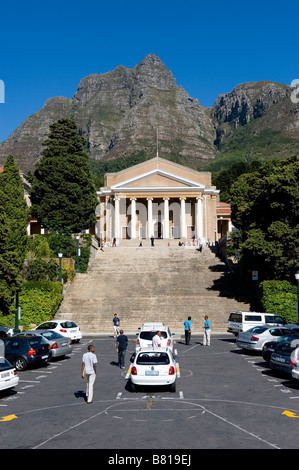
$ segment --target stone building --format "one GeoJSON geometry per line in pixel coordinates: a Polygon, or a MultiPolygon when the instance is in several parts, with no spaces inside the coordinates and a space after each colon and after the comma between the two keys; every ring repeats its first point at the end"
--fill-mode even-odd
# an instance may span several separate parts
{"type": "Polygon", "coordinates": [[[149,239],[153,236],[157,239],[201,239],[206,242],[213,242],[220,237],[217,219],[217,206],[219,206],[219,192],[211,183],[211,172],[197,171],[161,158],[157,157],[116,173],[106,173],[105,178],[105,185],[98,192],[99,205],[97,209],[98,221],[96,227],[96,234],[99,239],[106,241],[128,239],[149,239]]]}

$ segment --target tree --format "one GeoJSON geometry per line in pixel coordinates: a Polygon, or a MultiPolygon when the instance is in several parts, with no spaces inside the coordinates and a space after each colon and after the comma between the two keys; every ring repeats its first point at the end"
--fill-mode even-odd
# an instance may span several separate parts
{"type": "Polygon", "coordinates": [[[1,202],[0,215],[0,311],[5,314],[10,313],[16,293],[19,291],[21,284],[21,272],[23,268],[28,238],[27,233],[27,229],[28,207],[24,195],[24,189],[22,180],[20,176],[18,168],[14,161],[14,157],[9,155],[5,164],[3,172],[0,176],[0,198],[1,202]]]}
{"type": "Polygon", "coordinates": [[[230,190],[231,186],[235,183],[239,176],[245,173],[250,173],[258,170],[258,169],[262,163],[259,161],[255,160],[250,162],[246,161],[242,161],[234,164],[228,169],[217,173],[213,173],[212,178],[213,185],[215,185],[220,191],[220,200],[223,202],[230,202],[230,190]]]}
{"type": "Polygon", "coordinates": [[[282,160],[273,160],[263,164],[257,172],[241,175],[231,189],[231,203],[233,224],[240,229],[242,254],[241,263],[247,271],[258,270],[262,279],[274,279],[281,280],[285,279],[294,282],[294,276],[299,267],[299,249],[298,245],[299,231],[299,158],[295,156],[282,160]]]}
{"type": "Polygon", "coordinates": [[[44,226],[60,225],[74,233],[79,232],[90,227],[96,222],[95,211],[97,203],[97,197],[90,171],[89,156],[84,150],[86,139],[78,135],[76,123],[72,120],[64,118],[51,125],[47,140],[43,144],[45,148],[42,152],[42,158],[36,165],[36,169],[31,179],[31,189],[30,194],[32,206],[31,213],[44,226]]]}

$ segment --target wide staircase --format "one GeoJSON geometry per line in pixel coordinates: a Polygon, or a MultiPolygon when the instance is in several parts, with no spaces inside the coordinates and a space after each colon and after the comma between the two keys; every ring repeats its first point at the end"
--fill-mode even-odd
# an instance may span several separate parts
{"type": "Polygon", "coordinates": [[[137,332],[139,327],[145,322],[158,321],[168,325],[173,333],[182,334],[184,330],[183,323],[188,316],[192,316],[192,332],[201,334],[205,314],[210,318],[212,332],[226,332],[226,324],[230,311],[234,309],[249,310],[251,306],[245,301],[236,275],[229,272],[225,264],[218,259],[210,248],[205,246],[201,252],[191,245],[183,247],[178,246],[177,242],[172,240],[169,247],[165,240],[155,240],[155,247],[151,247],[149,241],[144,241],[143,247],[139,247],[137,241],[122,241],[121,246],[104,248],[104,252],[99,250],[96,257],[91,263],[87,274],[77,274],[72,284],[67,291],[63,302],[55,318],[71,319],[77,323],[83,333],[94,333],[112,334],[112,319],[115,312],[121,320],[121,326],[127,334],[137,332]]]}

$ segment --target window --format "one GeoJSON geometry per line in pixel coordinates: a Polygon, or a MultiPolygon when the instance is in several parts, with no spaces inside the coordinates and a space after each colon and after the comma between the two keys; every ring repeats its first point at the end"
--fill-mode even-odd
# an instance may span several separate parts
{"type": "Polygon", "coordinates": [[[257,326],[259,327],[254,327],[249,329],[248,332],[257,334],[261,334],[267,330],[267,327],[261,327],[257,326]]]}
{"type": "Polygon", "coordinates": [[[49,340],[59,338],[62,336],[53,331],[48,331],[41,334],[45,337],[45,338],[49,340]]]}
{"type": "Polygon", "coordinates": [[[260,322],[262,319],[260,315],[245,315],[245,321],[260,322]]]}
{"type": "MultiPolygon", "coordinates": [[[[150,341],[152,341],[152,339],[156,334],[156,332],[157,330],[153,331],[144,331],[140,333],[140,339],[150,341]]],[[[164,331],[162,331],[161,334],[161,339],[166,339],[167,337],[167,333],[164,331]]]]}
{"type": "Polygon", "coordinates": [[[242,319],[242,314],[234,312],[233,312],[230,314],[229,321],[234,322],[241,323],[242,319]]]}
{"type": "Polygon", "coordinates": [[[68,321],[61,323],[61,326],[64,328],[76,328],[77,326],[74,322],[68,321]]]}
{"type": "Polygon", "coordinates": [[[265,322],[268,323],[274,323],[283,324],[285,323],[282,317],[280,316],[275,315],[275,316],[266,315],[265,318],[265,322]]]}
{"type": "Polygon", "coordinates": [[[29,339],[28,342],[31,348],[33,348],[33,349],[41,345],[42,344],[48,344],[47,340],[42,337],[34,337],[36,338],[29,339]]]}
{"type": "Polygon", "coordinates": [[[269,331],[272,336],[281,336],[282,334],[281,330],[277,328],[275,329],[270,329],[269,331]]]}
{"type": "Polygon", "coordinates": [[[141,365],[168,365],[170,362],[169,355],[166,353],[154,353],[149,352],[145,353],[140,353],[137,358],[136,364],[141,365]]]}

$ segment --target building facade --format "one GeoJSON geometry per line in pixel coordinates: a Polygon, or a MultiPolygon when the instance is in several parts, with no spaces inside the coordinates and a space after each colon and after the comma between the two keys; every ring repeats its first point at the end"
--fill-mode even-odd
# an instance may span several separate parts
{"type": "Polygon", "coordinates": [[[105,178],[105,186],[97,192],[99,203],[97,210],[98,221],[95,230],[96,235],[100,240],[107,241],[127,239],[149,239],[153,236],[157,239],[186,239],[195,240],[199,238],[206,242],[215,240],[219,238],[219,229],[217,221],[217,206],[219,206],[219,192],[211,183],[211,173],[197,171],[161,158],[157,157],[116,173],[106,173],[105,178]]]}

